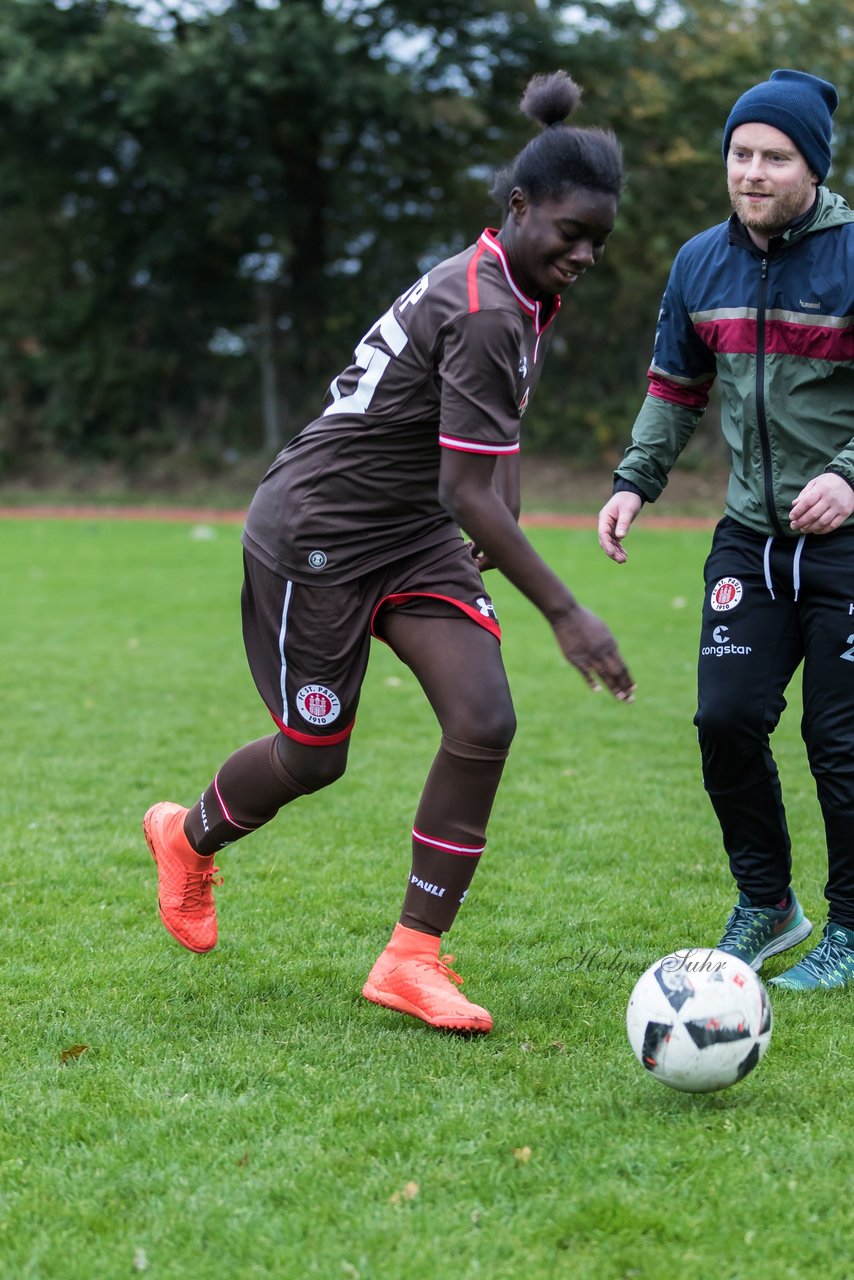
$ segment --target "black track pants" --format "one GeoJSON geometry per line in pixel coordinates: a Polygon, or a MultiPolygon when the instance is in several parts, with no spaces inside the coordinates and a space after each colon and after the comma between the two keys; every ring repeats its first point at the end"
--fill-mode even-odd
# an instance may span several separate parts
{"type": "Polygon", "coordinates": [[[718,524],[705,568],[705,591],[699,661],[697,725],[705,784],[721,826],[724,844],[737,885],[758,905],[780,901],[790,883],[790,843],[778,774],[768,741],[786,705],[784,693],[798,666],[803,663],[803,716],[801,728],[825,824],[828,854],[827,896],[830,919],[854,929],[854,530],[846,528],[827,535],[768,539],[726,517],[718,524]]]}

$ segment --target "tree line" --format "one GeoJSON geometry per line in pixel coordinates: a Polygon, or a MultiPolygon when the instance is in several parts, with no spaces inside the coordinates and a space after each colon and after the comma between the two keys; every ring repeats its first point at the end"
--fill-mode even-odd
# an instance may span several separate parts
{"type": "Polygon", "coordinates": [[[845,196],[854,189],[854,20],[833,0],[581,0],[572,6],[545,0],[224,0],[215,5],[175,0],[0,0],[0,476],[28,470],[45,457],[112,459],[132,469],[176,449],[204,461],[245,453],[271,455],[318,410],[326,387],[372,320],[418,275],[501,217],[487,195],[492,175],[531,135],[516,106],[530,74],[565,67],[585,89],[576,123],[614,128],[625,150],[629,180],[604,262],[567,296],[552,355],[526,428],[527,447],[602,462],[620,450],[643,392],[657,309],[673,254],[684,239],[728,214],[721,146],[723,124],[736,95],[780,66],[796,65],[832,80],[840,90],[830,185],[845,196]]]}

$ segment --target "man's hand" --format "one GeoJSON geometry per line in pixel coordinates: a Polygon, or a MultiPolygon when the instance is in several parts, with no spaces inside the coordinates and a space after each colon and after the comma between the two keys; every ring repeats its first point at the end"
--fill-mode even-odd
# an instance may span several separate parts
{"type": "Polygon", "coordinates": [[[599,618],[579,605],[569,615],[554,623],[553,628],[562,652],[569,662],[577,668],[590,688],[595,691],[600,690],[599,679],[621,701],[632,702],[635,685],[618,651],[616,642],[608,628],[599,618]]]}
{"type": "Polygon", "coordinates": [[[840,474],[826,472],[809,481],[792,504],[790,511],[790,527],[799,533],[824,534],[837,529],[854,510],[854,490],[840,474]]]}
{"type": "Polygon", "coordinates": [[[618,563],[624,563],[628,556],[622,545],[622,540],[628,532],[643,503],[641,497],[629,491],[621,491],[613,495],[599,513],[598,538],[600,546],[611,559],[618,563]]]}

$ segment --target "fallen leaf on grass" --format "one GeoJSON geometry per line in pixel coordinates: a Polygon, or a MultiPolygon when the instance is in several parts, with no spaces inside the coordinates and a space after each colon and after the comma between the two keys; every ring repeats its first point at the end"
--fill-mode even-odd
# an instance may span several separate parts
{"type": "Polygon", "coordinates": [[[89,1046],[84,1044],[77,1044],[63,1050],[59,1056],[59,1063],[62,1065],[70,1061],[78,1058],[88,1050],[89,1046]]]}
{"type": "Polygon", "coordinates": [[[512,1153],[517,1162],[522,1164],[526,1164],[530,1161],[532,1153],[530,1146],[525,1146],[520,1148],[515,1148],[512,1153]]]}
{"type": "Polygon", "coordinates": [[[410,1181],[405,1184],[402,1190],[393,1192],[388,1201],[393,1204],[397,1204],[403,1201],[411,1201],[418,1195],[420,1188],[418,1182],[410,1181]]]}

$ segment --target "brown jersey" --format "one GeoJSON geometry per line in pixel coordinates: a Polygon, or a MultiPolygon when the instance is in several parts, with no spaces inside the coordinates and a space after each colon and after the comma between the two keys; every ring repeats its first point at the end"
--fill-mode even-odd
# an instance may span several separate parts
{"type": "Polygon", "coordinates": [[[493,231],[485,230],[475,244],[435,267],[402,294],[357,345],[352,364],[331,383],[322,413],[280,452],[259,486],[249,510],[243,535],[244,547],[273,571],[297,582],[344,582],[399,558],[461,536],[437,495],[441,448],[498,456],[519,453],[520,419],[539,380],[549,328],[561,304],[558,295],[544,303],[528,297],[513,280],[502,245],[493,231]]]}

